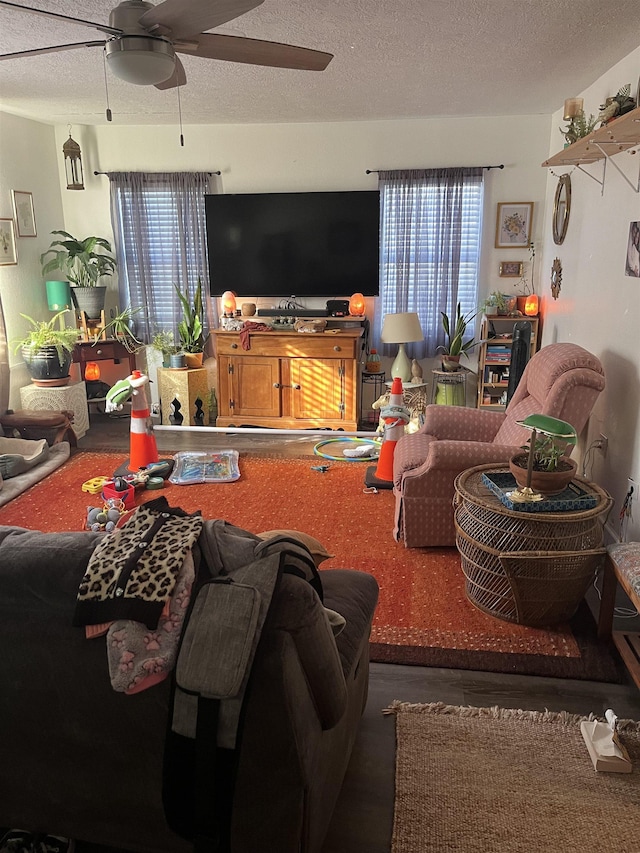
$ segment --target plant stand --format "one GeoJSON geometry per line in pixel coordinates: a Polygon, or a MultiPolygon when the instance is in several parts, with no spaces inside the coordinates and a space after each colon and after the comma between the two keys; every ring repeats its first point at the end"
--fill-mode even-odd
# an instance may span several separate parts
{"type": "Polygon", "coordinates": [[[209,424],[209,408],[208,404],[209,396],[208,373],[207,368],[193,369],[182,369],[158,368],[157,373],[162,416],[161,421],[162,425],[183,426],[205,426],[209,424]]]}
{"type": "Polygon", "coordinates": [[[84,311],[78,312],[76,316],[76,324],[80,334],[81,340],[85,342],[92,342],[97,339],[100,340],[107,340],[107,336],[105,330],[106,322],[104,308],[100,313],[99,319],[90,319],[84,311]]]}

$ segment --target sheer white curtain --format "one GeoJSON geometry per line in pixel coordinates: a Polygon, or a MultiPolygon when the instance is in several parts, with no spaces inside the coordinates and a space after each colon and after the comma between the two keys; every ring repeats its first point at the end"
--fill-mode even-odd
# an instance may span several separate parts
{"type": "MultiPolygon", "coordinates": [[[[473,312],[477,306],[478,272],[483,201],[483,169],[479,167],[417,170],[379,171],[379,185],[381,194],[380,271],[380,295],[374,320],[373,338],[375,346],[385,355],[394,356],[398,346],[380,344],[380,334],[384,317],[387,313],[418,312],[425,340],[407,345],[407,354],[414,358],[433,357],[437,347],[444,342],[440,311],[455,315],[456,305],[460,301],[463,313],[473,312]]],[[[473,336],[473,322],[469,330],[469,337],[473,336]]]]}
{"type": "Polygon", "coordinates": [[[111,216],[116,242],[121,306],[144,307],[135,318],[138,336],[148,342],[158,329],[175,330],[181,316],[180,305],[175,293],[174,282],[184,292],[188,283],[192,296],[199,276],[205,298],[209,293],[209,286],[205,218],[205,196],[210,190],[210,173],[171,173],[109,172],[111,191],[111,216]]]}

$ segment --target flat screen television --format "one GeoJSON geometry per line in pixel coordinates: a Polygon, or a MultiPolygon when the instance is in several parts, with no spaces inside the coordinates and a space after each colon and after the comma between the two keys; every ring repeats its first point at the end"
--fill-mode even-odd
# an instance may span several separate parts
{"type": "Polygon", "coordinates": [[[348,297],[356,291],[368,296],[377,296],[379,291],[379,191],[353,191],[206,195],[205,203],[211,295],[219,295],[227,289],[242,297],[348,297]]]}

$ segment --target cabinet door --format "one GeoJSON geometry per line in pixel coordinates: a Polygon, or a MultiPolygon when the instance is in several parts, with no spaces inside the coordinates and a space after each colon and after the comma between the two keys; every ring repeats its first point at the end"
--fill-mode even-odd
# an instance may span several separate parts
{"type": "Polygon", "coordinates": [[[239,356],[234,357],[220,356],[220,377],[219,414],[231,417],[241,417],[246,421],[252,417],[281,417],[280,359],[265,357],[239,356]]]}
{"type": "Polygon", "coordinates": [[[290,370],[292,389],[292,416],[301,419],[343,419],[345,415],[345,362],[341,359],[294,358],[290,360],[290,370]]]}

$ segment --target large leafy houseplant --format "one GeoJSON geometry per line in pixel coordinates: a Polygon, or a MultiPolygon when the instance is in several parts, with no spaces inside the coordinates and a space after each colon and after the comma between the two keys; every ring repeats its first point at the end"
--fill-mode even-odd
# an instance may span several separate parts
{"type": "Polygon", "coordinates": [[[202,295],[202,284],[199,276],[193,300],[191,302],[188,284],[183,295],[178,285],[174,285],[182,310],[182,319],[178,324],[178,334],[182,350],[186,353],[203,353],[208,336],[204,334],[204,307],[202,295]]]}
{"type": "Polygon", "coordinates": [[[47,251],[41,255],[42,273],[45,278],[51,273],[60,271],[74,287],[94,287],[98,285],[102,277],[112,275],[116,269],[116,260],[113,256],[111,244],[106,239],[93,236],[80,240],[63,230],[50,232],[63,238],[54,240],[47,251]]]}
{"type": "Polygon", "coordinates": [[[66,311],[56,313],[49,321],[38,321],[24,314],[20,315],[32,325],[23,337],[15,341],[15,351],[20,350],[33,381],[46,381],[48,385],[60,380],[68,379],[73,350],[78,339],[78,329],[64,326],[61,319],[66,311]]]}

